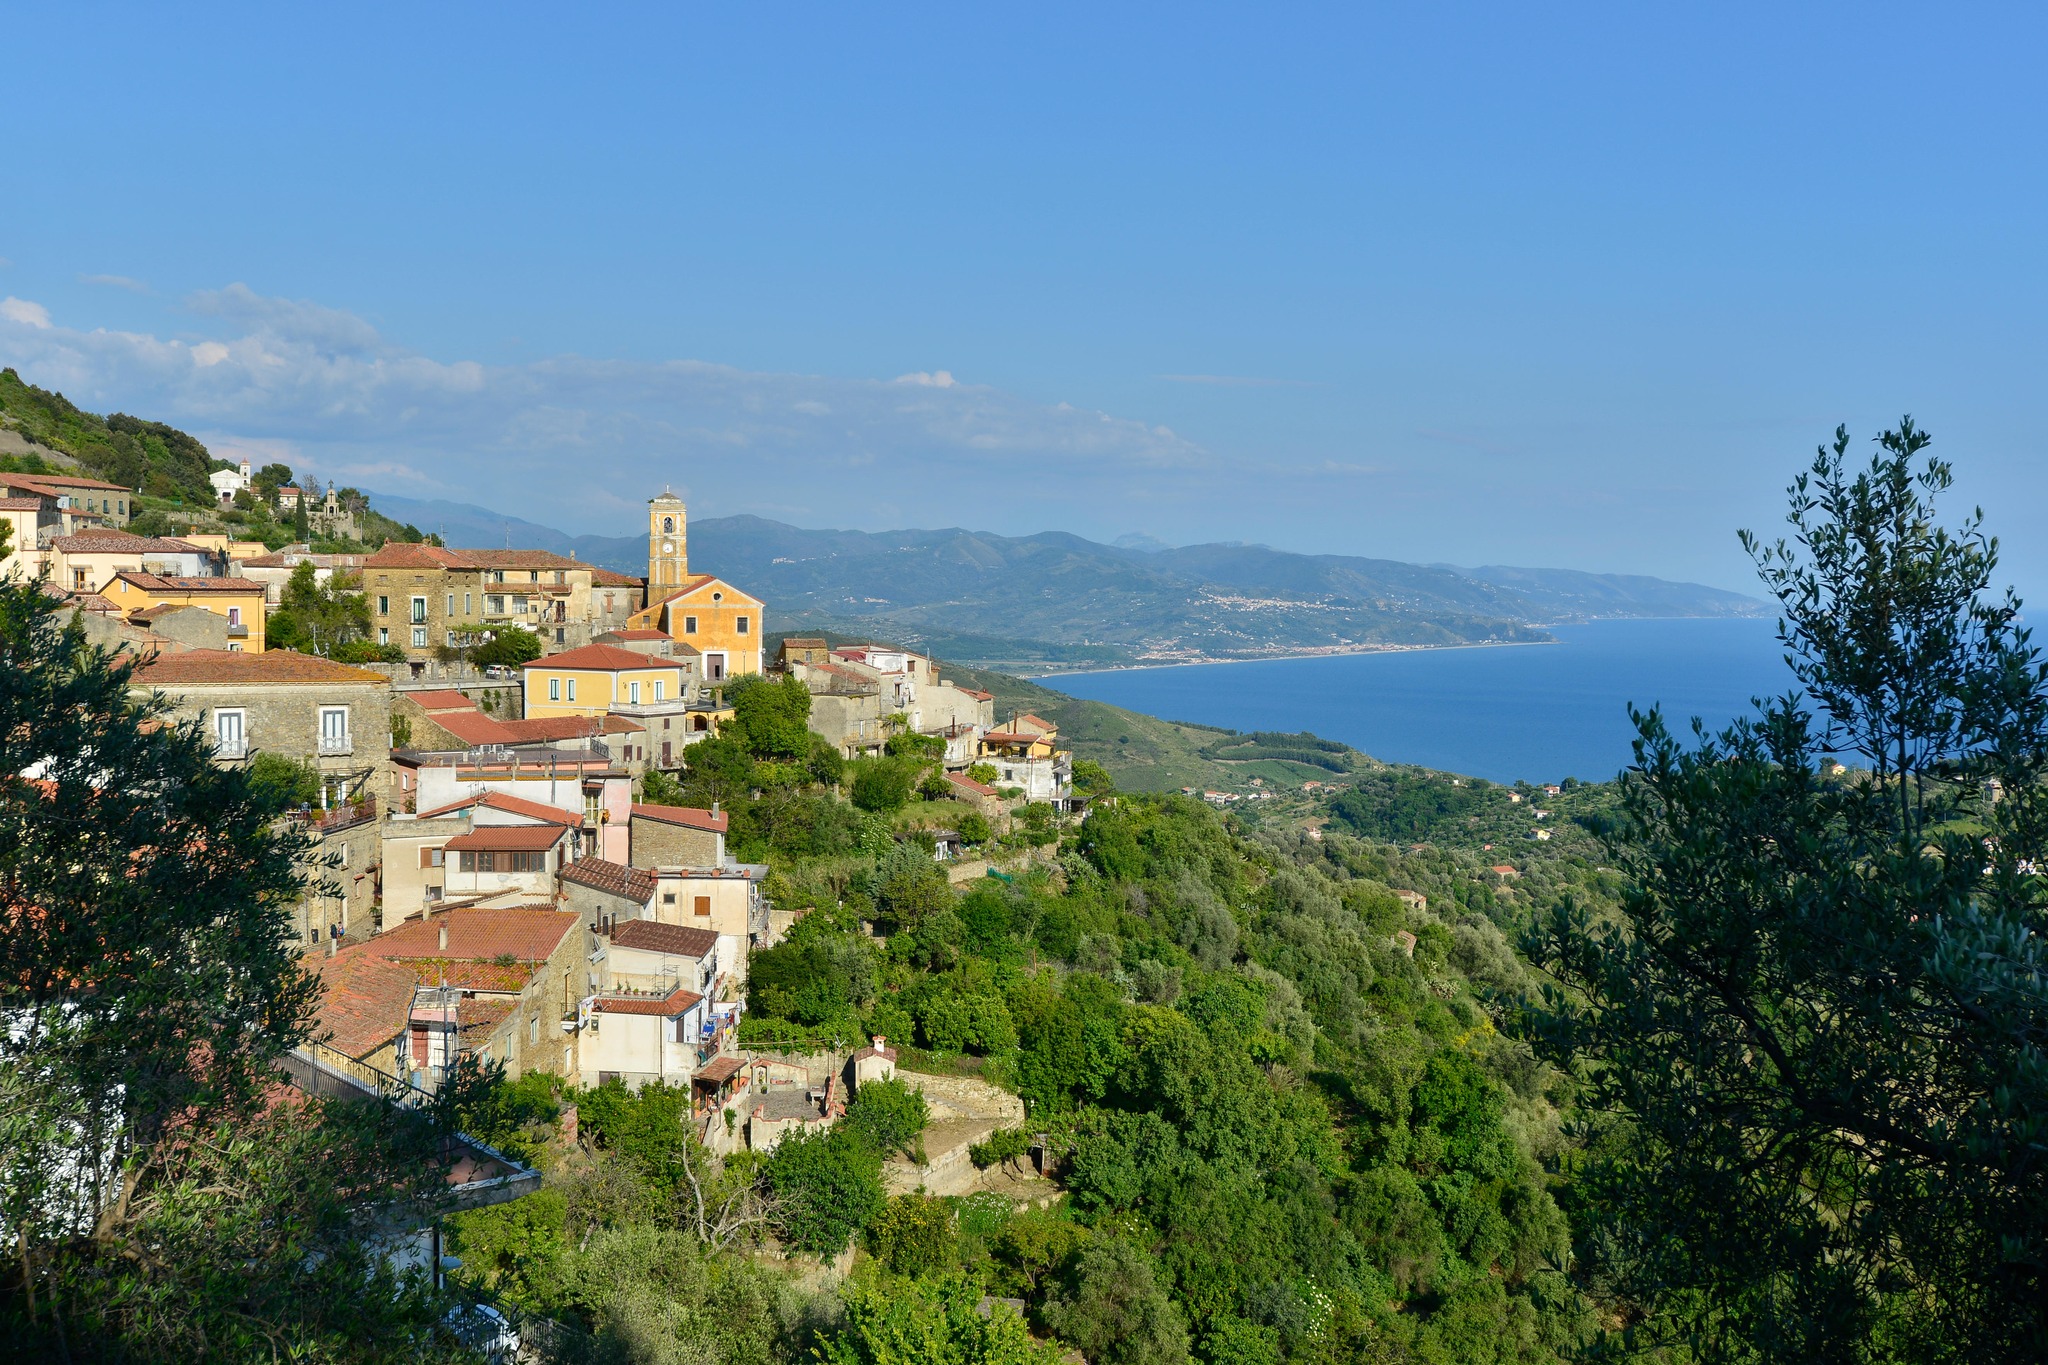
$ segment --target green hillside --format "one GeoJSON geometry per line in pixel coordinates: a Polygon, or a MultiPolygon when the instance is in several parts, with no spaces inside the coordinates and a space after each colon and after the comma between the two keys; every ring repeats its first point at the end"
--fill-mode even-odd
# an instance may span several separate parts
{"type": "Polygon", "coordinates": [[[79,473],[137,489],[156,498],[210,504],[214,498],[207,477],[215,463],[204,445],[194,437],[168,425],[117,413],[103,417],[77,407],[62,395],[24,382],[14,369],[0,369],[0,422],[34,443],[72,458],[79,473]]]}

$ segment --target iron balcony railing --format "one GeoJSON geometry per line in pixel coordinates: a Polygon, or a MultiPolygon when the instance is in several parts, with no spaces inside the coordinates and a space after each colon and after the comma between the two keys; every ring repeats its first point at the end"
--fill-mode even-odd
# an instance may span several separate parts
{"type": "Polygon", "coordinates": [[[323,733],[318,737],[318,753],[325,755],[348,754],[352,752],[353,747],[351,734],[345,733],[338,735],[323,733]]]}
{"type": "Polygon", "coordinates": [[[224,760],[240,760],[248,757],[249,745],[245,738],[230,739],[220,738],[216,740],[214,749],[215,757],[224,760]]]}

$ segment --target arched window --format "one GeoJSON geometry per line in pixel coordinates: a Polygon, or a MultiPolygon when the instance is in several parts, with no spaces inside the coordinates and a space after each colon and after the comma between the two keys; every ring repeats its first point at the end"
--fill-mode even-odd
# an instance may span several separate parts
{"type": "Polygon", "coordinates": [[[693,730],[701,732],[709,730],[709,723],[708,718],[702,715],[693,717],[693,730]]]}
{"type": "Polygon", "coordinates": [[[662,530],[664,534],[669,534],[673,533],[675,524],[674,518],[665,516],[662,521],[662,530]]]}

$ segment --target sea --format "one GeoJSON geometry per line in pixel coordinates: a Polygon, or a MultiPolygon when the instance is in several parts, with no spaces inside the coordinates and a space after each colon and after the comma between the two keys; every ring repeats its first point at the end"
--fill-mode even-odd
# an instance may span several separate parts
{"type": "Polygon", "coordinates": [[[1611,620],[1550,628],[1558,643],[1419,650],[1066,674],[1040,680],[1061,691],[1155,716],[1240,730],[1307,731],[1348,744],[1383,761],[1414,764],[1499,781],[1605,780],[1629,764],[1634,733],[1626,708],[1661,706],[1676,733],[1686,733],[1694,716],[1716,729],[1753,710],[1754,697],[1783,694],[1794,685],[1771,619],[1611,620]]]}

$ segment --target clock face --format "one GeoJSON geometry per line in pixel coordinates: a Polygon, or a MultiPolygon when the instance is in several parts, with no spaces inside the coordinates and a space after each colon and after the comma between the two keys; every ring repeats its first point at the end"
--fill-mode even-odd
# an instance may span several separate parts
{"type": "Polygon", "coordinates": [[[672,554],[675,550],[675,543],[671,540],[664,540],[661,544],[661,551],[665,554],[672,554]]]}

